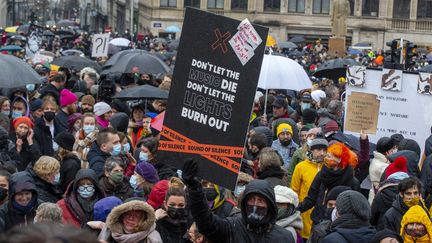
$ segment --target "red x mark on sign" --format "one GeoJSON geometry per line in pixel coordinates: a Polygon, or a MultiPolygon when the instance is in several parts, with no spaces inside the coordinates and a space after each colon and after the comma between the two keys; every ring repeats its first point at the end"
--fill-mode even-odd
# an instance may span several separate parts
{"type": "Polygon", "coordinates": [[[227,43],[226,43],[231,36],[231,33],[227,31],[227,32],[222,35],[219,29],[218,28],[214,30],[217,40],[214,42],[213,42],[211,46],[213,50],[214,50],[220,47],[221,48],[223,53],[225,54],[228,50],[227,45],[227,43]]]}

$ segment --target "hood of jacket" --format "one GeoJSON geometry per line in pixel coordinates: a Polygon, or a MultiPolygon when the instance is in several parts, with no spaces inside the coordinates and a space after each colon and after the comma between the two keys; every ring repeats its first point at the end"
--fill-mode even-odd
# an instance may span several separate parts
{"type": "Polygon", "coordinates": [[[296,230],[297,230],[301,231],[303,228],[303,224],[300,211],[295,211],[294,214],[293,214],[288,217],[280,219],[275,223],[283,228],[292,227],[296,230]]]}
{"type": "Polygon", "coordinates": [[[127,130],[129,123],[129,118],[127,114],[123,112],[118,112],[114,114],[109,120],[112,126],[113,127],[118,131],[125,133],[127,132],[127,130]]]}
{"type": "Polygon", "coordinates": [[[12,200],[14,195],[17,193],[24,191],[29,191],[33,192],[33,196],[34,195],[37,197],[36,185],[35,187],[34,181],[31,175],[26,171],[21,171],[23,172],[17,172],[11,175],[10,179],[9,190],[9,200],[12,200]]]}
{"type": "Polygon", "coordinates": [[[21,96],[17,96],[13,101],[11,104],[11,108],[12,107],[14,103],[18,100],[22,100],[25,104],[26,108],[26,113],[22,115],[28,117],[30,116],[30,107],[28,102],[25,98],[21,96]]]}
{"type": "Polygon", "coordinates": [[[272,186],[268,181],[262,180],[252,180],[246,187],[244,191],[243,198],[241,202],[241,211],[243,219],[248,223],[249,223],[246,210],[247,206],[247,201],[248,197],[252,194],[257,194],[263,196],[267,200],[268,206],[268,211],[262,222],[263,225],[266,224],[274,225],[276,221],[277,215],[277,207],[275,199],[275,195],[274,190],[272,186]]]}
{"type": "Polygon", "coordinates": [[[418,242],[430,242],[429,240],[432,239],[432,224],[427,214],[421,206],[417,205],[412,207],[406,212],[401,221],[400,235],[404,238],[404,242],[411,242],[407,240],[411,239],[412,242],[412,237],[406,234],[405,232],[405,228],[407,224],[412,223],[420,223],[424,225],[426,229],[427,233],[427,234],[418,239],[417,238],[418,242]],[[423,241],[427,239],[428,239],[428,241],[423,241]]]}
{"type": "Polygon", "coordinates": [[[400,156],[404,156],[407,160],[407,170],[409,175],[413,176],[418,177],[418,176],[420,172],[418,167],[419,159],[420,159],[418,155],[415,152],[407,150],[400,150],[402,151],[398,151],[388,156],[388,159],[392,162],[398,157],[400,156]]]}
{"type": "Polygon", "coordinates": [[[65,193],[65,196],[77,192],[78,186],[78,182],[82,179],[88,179],[92,182],[95,187],[95,194],[99,194],[99,198],[103,196],[104,194],[100,188],[98,182],[97,176],[95,172],[91,169],[80,169],[77,173],[73,182],[74,183],[69,184],[69,185],[65,193]]]}
{"type": "Polygon", "coordinates": [[[108,215],[106,223],[108,228],[114,233],[123,233],[123,227],[121,222],[121,217],[123,214],[134,210],[139,211],[143,211],[146,215],[145,220],[139,224],[137,231],[146,231],[150,230],[153,225],[155,224],[156,220],[154,210],[150,205],[142,201],[134,200],[125,203],[120,205],[113,208],[110,214],[108,215]]]}
{"type": "Polygon", "coordinates": [[[390,183],[390,182],[380,187],[380,193],[383,202],[386,207],[386,208],[390,208],[395,200],[396,196],[397,198],[399,194],[398,187],[397,183],[390,183]]]}
{"type": "Polygon", "coordinates": [[[405,214],[405,213],[409,208],[403,203],[402,199],[398,194],[395,200],[394,200],[392,204],[392,208],[393,208],[403,215],[405,214]]]}
{"type": "Polygon", "coordinates": [[[269,127],[265,126],[254,127],[253,129],[255,132],[260,133],[266,136],[267,140],[267,146],[270,147],[271,147],[273,140],[273,133],[271,129],[269,127]]]}
{"type": "Polygon", "coordinates": [[[107,218],[107,217],[114,207],[115,207],[122,204],[122,200],[117,197],[113,196],[111,196],[99,200],[99,201],[95,203],[94,207],[93,216],[94,216],[93,220],[105,222],[107,218]]]}

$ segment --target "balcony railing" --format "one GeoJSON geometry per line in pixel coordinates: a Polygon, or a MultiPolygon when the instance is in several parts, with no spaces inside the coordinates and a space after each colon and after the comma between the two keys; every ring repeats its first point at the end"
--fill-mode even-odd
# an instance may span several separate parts
{"type": "Polygon", "coordinates": [[[386,29],[391,30],[404,30],[408,31],[425,32],[432,32],[432,20],[419,20],[399,19],[387,19],[386,22],[386,29]]]}

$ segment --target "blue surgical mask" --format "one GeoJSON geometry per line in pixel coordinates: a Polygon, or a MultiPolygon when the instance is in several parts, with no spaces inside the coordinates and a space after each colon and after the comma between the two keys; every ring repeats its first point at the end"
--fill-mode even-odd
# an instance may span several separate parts
{"type": "Polygon", "coordinates": [[[302,111],[306,109],[309,109],[311,107],[311,103],[301,103],[301,109],[302,111]]]}
{"type": "Polygon", "coordinates": [[[15,119],[23,116],[23,113],[20,111],[12,111],[12,117],[11,115],[12,119],[15,119]]]}
{"type": "Polygon", "coordinates": [[[143,152],[141,151],[139,155],[139,160],[142,161],[148,161],[148,153],[143,152]]]}
{"type": "Polygon", "coordinates": [[[8,111],[1,111],[1,113],[7,116],[11,115],[10,114],[10,110],[6,110],[8,111]]]}
{"type": "Polygon", "coordinates": [[[54,180],[54,184],[56,185],[60,184],[60,173],[57,173],[55,176],[54,180]]]}
{"type": "Polygon", "coordinates": [[[246,185],[237,185],[234,191],[234,194],[236,198],[237,196],[237,199],[240,195],[245,189],[246,185]]]}
{"type": "Polygon", "coordinates": [[[95,126],[93,125],[84,125],[83,128],[84,133],[87,135],[91,133],[95,130],[95,126]]]}
{"type": "Polygon", "coordinates": [[[80,196],[85,199],[89,198],[93,196],[95,192],[95,189],[94,185],[87,185],[83,186],[79,186],[77,191],[80,196]]]}
{"type": "Polygon", "coordinates": [[[35,84],[27,84],[26,87],[27,91],[32,92],[35,90],[35,84]]]}
{"type": "Polygon", "coordinates": [[[113,149],[111,153],[112,156],[116,156],[120,155],[121,151],[122,148],[120,143],[119,143],[115,145],[114,144],[113,149]]]}
{"type": "Polygon", "coordinates": [[[137,178],[136,175],[132,175],[130,178],[129,182],[132,188],[135,190],[138,188],[137,178]]]}
{"type": "Polygon", "coordinates": [[[130,150],[130,144],[128,143],[124,144],[123,145],[123,151],[125,154],[129,152],[130,150]]]}

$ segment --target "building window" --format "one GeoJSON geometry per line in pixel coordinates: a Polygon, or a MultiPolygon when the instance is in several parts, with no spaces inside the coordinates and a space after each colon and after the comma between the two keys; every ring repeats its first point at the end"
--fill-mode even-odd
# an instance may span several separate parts
{"type": "Polygon", "coordinates": [[[394,0],[393,9],[393,18],[402,19],[409,19],[410,15],[410,4],[411,0],[394,0]]]}
{"type": "Polygon", "coordinates": [[[264,11],[279,12],[280,12],[280,1],[282,0],[264,0],[264,11]]]}
{"type": "Polygon", "coordinates": [[[350,11],[350,15],[353,16],[354,15],[355,7],[355,0],[349,0],[350,11]]]}
{"type": "Polygon", "coordinates": [[[330,4],[330,0],[314,0],[313,3],[313,13],[316,14],[329,14],[330,4]]]}
{"type": "Polygon", "coordinates": [[[422,18],[432,18],[432,1],[430,0],[418,0],[417,17],[417,18],[421,19],[422,18]]]}
{"type": "Polygon", "coordinates": [[[184,7],[191,7],[200,8],[200,0],[184,0],[184,7]]]}
{"type": "Polygon", "coordinates": [[[210,9],[223,9],[224,7],[224,0],[208,0],[207,4],[208,2],[207,8],[210,9]]]}
{"type": "Polygon", "coordinates": [[[289,0],[288,7],[288,11],[291,12],[297,12],[304,13],[305,9],[305,0],[289,0]]]}
{"type": "Polygon", "coordinates": [[[231,0],[231,9],[234,10],[247,10],[248,6],[248,0],[231,0]]]}
{"type": "Polygon", "coordinates": [[[160,0],[160,7],[174,7],[174,9],[177,5],[177,0],[160,0]]]}
{"type": "Polygon", "coordinates": [[[378,16],[379,4],[379,0],[363,0],[362,5],[362,16],[369,16],[376,17],[378,16]]]}

